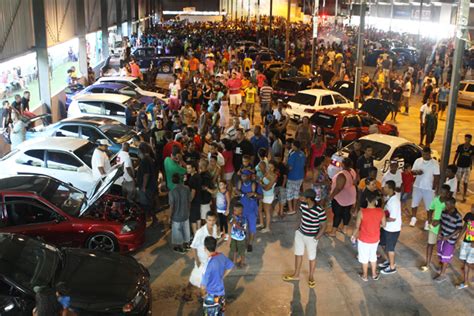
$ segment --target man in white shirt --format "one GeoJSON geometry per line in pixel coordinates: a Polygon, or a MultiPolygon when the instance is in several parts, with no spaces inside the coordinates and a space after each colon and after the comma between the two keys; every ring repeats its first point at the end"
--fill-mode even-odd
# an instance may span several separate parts
{"type": "Polygon", "coordinates": [[[406,115],[409,115],[409,101],[411,96],[412,88],[410,77],[408,77],[405,79],[405,83],[403,87],[402,99],[402,103],[405,107],[405,112],[402,114],[406,115]]]}
{"type": "Polygon", "coordinates": [[[428,99],[427,103],[423,104],[420,108],[420,146],[423,146],[423,141],[426,134],[426,130],[425,126],[426,120],[426,116],[432,112],[431,102],[428,99]]]}
{"type": "MultiPolygon", "coordinates": [[[[437,161],[431,157],[431,150],[428,146],[423,148],[422,156],[415,161],[412,168],[412,172],[416,177],[413,188],[412,209],[412,217],[410,222],[410,226],[414,227],[417,220],[416,215],[418,207],[422,199],[426,209],[428,209],[435,195],[435,191],[437,188],[439,183],[440,171],[439,165],[437,161]]],[[[427,220],[425,223],[425,230],[429,230],[429,224],[427,220]]]]}
{"type": "Polygon", "coordinates": [[[110,143],[105,139],[98,139],[98,147],[94,151],[91,159],[92,173],[94,180],[98,180],[107,174],[111,167],[109,158],[107,154],[107,150],[110,143]]]}
{"type": "Polygon", "coordinates": [[[130,144],[126,142],[122,144],[122,148],[119,152],[117,156],[117,163],[123,165],[124,173],[123,172],[122,192],[123,196],[127,198],[127,200],[132,201],[134,200],[136,189],[134,178],[134,171],[132,162],[129,153],[130,144]]]}
{"type": "Polygon", "coordinates": [[[245,133],[246,132],[250,131],[251,127],[251,124],[249,118],[248,118],[246,110],[242,110],[241,113],[241,115],[239,119],[240,126],[244,129],[245,133]]]}
{"type": "Polygon", "coordinates": [[[402,181],[402,173],[401,169],[398,168],[398,162],[397,160],[393,160],[391,161],[390,162],[390,166],[388,171],[383,175],[382,182],[382,186],[385,186],[386,182],[390,180],[394,181],[396,186],[396,192],[400,192],[401,191],[402,181]]]}
{"type": "Polygon", "coordinates": [[[385,210],[388,214],[385,227],[382,229],[381,236],[380,245],[384,248],[387,258],[384,263],[380,264],[379,267],[382,268],[381,273],[384,274],[392,274],[397,272],[395,264],[395,248],[400,234],[402,223],[400,196],[395,191],[395,182],[392,180],[388,180],[383,188],[384,194],[387,199],[385,206],[385,210]]]}
{"type": "Polygon", "coordinates": [[[450,189],[449,191],[451,197],[455,197],[457,192],[458,183],[456,178],[457,170],[458,169],[456,165],[453,164],[448,166],[446,170],[446,179],[444,184],[449,185],[450,189]]]}

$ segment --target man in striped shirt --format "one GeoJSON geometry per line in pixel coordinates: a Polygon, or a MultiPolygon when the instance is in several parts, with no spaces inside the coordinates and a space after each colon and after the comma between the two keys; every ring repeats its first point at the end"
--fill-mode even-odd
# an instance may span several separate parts
{"type": "Polygon", "coordinates": [[[271,110],[271,99],[273,91],[273,88],[268,84],[268,80],[265,80],[264,83],[263,87],[260,88],[259,96],[260,98],[260,103],[262,122],[263,122],[266,116],[271,110]]]}
{"type": "Polygon", "coordinates": [[[325,232],[326,226],[326,212],[317,203],[315,190],[307,189],[300,198],[301,204],[300,203],[301,219],[299,227],[295,233],[294,245],[295,257],[295,270],[293,274],[284,276],[283,281],[290,281],[299,280],[299,276],[301,268],[303,256],[306,247],[310,266],[308,284],[311,289],[315,287],[314,275],[316,264],[317,245],[319,240],[325,232]]]}
{"type": "Polygon", "coordinates": [[[437,244],[437,250],[440,261],[441,269],[439,273],[434,278],[435,281],[440,283],[447,279],[445,275],[446,269],[452,258],[455,248],[456,241],[463,226],[461,214],[457,210],[455,206],[456,200],[452,197],[445,200],[445,211],[441,214],[440,227],[437,244]]]}

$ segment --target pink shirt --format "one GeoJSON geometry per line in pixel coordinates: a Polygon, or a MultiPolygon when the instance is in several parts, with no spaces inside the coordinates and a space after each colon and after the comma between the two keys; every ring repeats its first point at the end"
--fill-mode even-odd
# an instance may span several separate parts
{"type": "Polygon", "coordinates": [[[242,82],[241,80],[236,78],[237,79],[229,79],[227,82],[227,86],[229,89],[229,93],[232,94],[240,94],[241,92],[242,82]]]}
{"type": "Polygon", "coordinates": [[[208,72],[212,73],[214,72],[215,62],[214,60],[208,59],[206,61],[206,65],[208,72]]]}
{"type": "Polygon", "coordinates": [[[342,170],[335,175],[332,179],[331,192],[333,192],[336,186],[336,181],[337,177],[341,174],[346,178],[346,182],[342,190],[336,195],[334,197],[338,204],[342,206],[350,206],[355,204],[356,200],[356,189],[354,183],[355,178],[356,180],[356,173],[352,168],[350,171],[342,170]]]}

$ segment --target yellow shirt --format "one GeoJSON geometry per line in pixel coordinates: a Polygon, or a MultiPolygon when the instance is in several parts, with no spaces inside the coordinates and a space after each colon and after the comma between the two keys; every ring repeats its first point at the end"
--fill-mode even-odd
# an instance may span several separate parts
{"type": "Polygon", "coordinates": [[[249,70],[251,68],[253,61],[251,58],[247,57],[243,60],[243,66],[245,70],[249,70]]]}
{"type": "Polygon", "coordinates": [[[246,99],[245,99],[247,104],[251,104],[255,103],[255,99],[257,91],[258,90],[254,87],[247,87],[249,88],[245,89],[246,99]]]}

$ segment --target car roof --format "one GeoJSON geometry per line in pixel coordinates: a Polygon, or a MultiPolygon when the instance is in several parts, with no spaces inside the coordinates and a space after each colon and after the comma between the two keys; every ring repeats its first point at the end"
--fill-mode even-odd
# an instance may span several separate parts
{"type": "Polygon", "coordinates": [[[101,82],[95,83],[86,88],[86,90],[94,87],[107,88],[116,89],[120,89],[126,87],[127,87],[127,85],[123,83],[115,82],[111,82],[103,81],[105,82],[101,82]]]}
{"type": "Polygon", "coordinates": [[[60,181],[52,177],[45,175],[33,174],[35,175],[29,175],[18,175],[2,179],[0,182],[0,191],[4,191],[29,192],[37,192],[44,188],[51,182],[60,182],[60,181]]]}
{"type": "Polygon", "coordinates": [[[361,137],[359,140],[364,140],[364,139],[373,141],[387,144],[391,146],[392,147],[397,147],[404,144],[409,143],[414,143],[402,137],[393,136],[389,135],[381,134],[376,133],[378,134],[372,134],[361,137]]]}
{"type": "Polygon", "coordinates": [[[473,84],[474,84],[474,80],[463,80],[459,83],[473,84]]]}
{"type": "Polygon", "coordinates": [[[37,149],[48,150],[48,149],[55,150],[59,149],[63,151],[74,151],[90,142],[85,139],[69,137],[41,137],[35,138],[25,141],[16,147],[21,150],[37,149]]]}
{"type": "Polygon", "coordinates": [[[137,79],[136,77],[128,76],[108,76],[106,77],[102,77],[97,80],[97,82],[114,81],[133,81],[137,79]]]}
{"type": "Polygon", "coordinates": [[[80,123],[98,126],[101,125],[107,125],[120,124],[120,122],[116,120],[108,118],[103,117],[87,116],[82,116],[84,117],[68,118],[64,119],[57,123],[80,123]]]}
{"type": "MultiPolygon", "coordinates": [[[[340,93],[333,91],[325,89],[309,89],[305,90],[302,90],[297,93],[302,93],[311,95],[316,96],[333,95],[337,94],[342,96],[340,93]]],[[[304,78],[308,80],[310,79],[306,78],[304,78]]]]}
{"type": "Polygon", "coordinates": [[[87,94],[79,95],[74,99],[77,101],[106,101],[123,104],[124,103],[128,101],[131,97],[129,96],[119,94],[99,93],[97,94],[87,94]]]}

